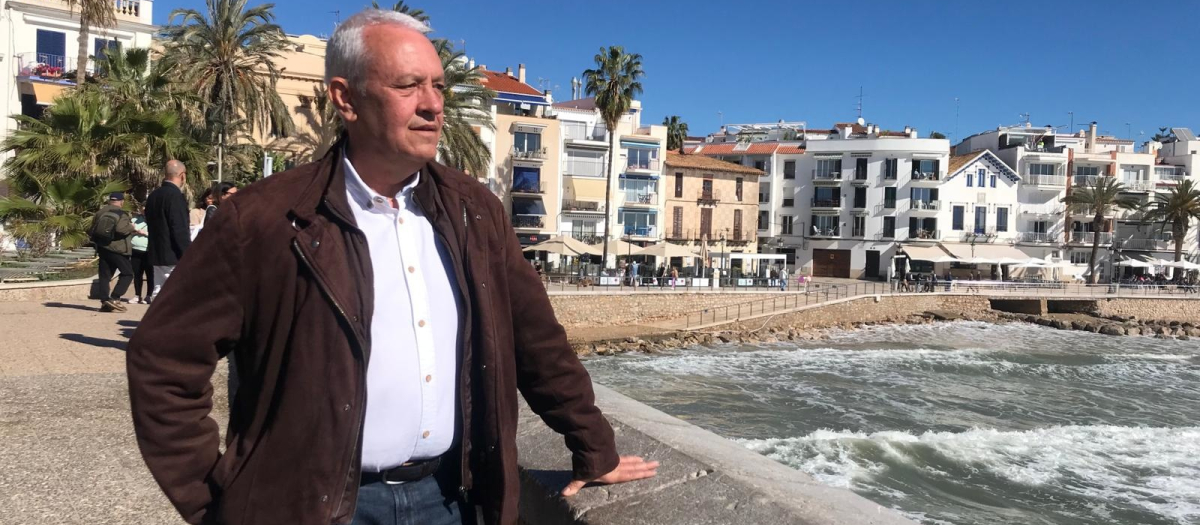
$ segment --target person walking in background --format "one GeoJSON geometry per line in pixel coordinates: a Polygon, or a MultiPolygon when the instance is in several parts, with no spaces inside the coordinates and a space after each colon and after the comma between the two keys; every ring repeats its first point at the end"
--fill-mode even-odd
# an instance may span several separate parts
{"type": "Polygon", "coordinates": [[[786,266],[780,268],[779,274],[780,280],[780,291],[786,291],[788,284],[788,274],[786,266]]]}
{"type": "Polygon", "coordinates": [[[672,265],[670,273],[671,287],[673,291],[676,289],[677,282],[679,277],[678,272],[678,268],[673,266],[672,265]]]}
{"type": "Polygon", "coordinates": [[[133,304],[141,304],[147,295],[143,295],[143,284],[147,293],[153,288],[153,267],[150,263],[148,252],[148,228],[145,221],[144,206],[141,206],[131,219],[135,232],[131,238],[132,254],[131,258],[135,296],[128,301],[133,304]]]}
{"type": "Polygon", "coordinates": [[[89,237],[95,246],[99,260],[99,298],[101,303],[100,312],[123,312],[127,310],[120,299],[128,289],[133,279],[133,272],[130,259],[132,249],[130,239],[135,232],[130,215],[122,209],[124,202],[124,193],[117,192],[110,195],[108,201],[94,216],[89,231],[89,237]],[[111,281],[114,271],[120,272],[116,286],[110,289],[111,281]]]}
{"type": "Polygon", "coordinates": [[[189,205],[182,190],[186,179],[186,169],[182,162],[175,160],[167,161],[165,169],[166,175],[163,184],[151,193],[147,199],[145,210],[146,222],[149,229],[148,242],[148,257],[153,267],[153,288],[146,302],[151,302],[159,293],[191,242],[189,227],[189,205]]]}
{"type": "Polygon", "coordinates": [[[640,264],[638,261],[634,261],[631,265],[631,283],[632,287],[637,288],[639,285],[639,274],[640,264]]]}
{"type": "Polygon", "coordinates": [[[214,190],[210,187],[205,190],[195,207],[189,211],[189,223],[190,239],[194,240],[202,228],[208,207],[213,205],[214,201],[212,195],[214,190]]]}
{"type": "Polygon", "coordinates": [[[206,223],[214,217],[220,205],[224,203],[227,199],[236,194],[238,190],[236,185],[230,182],[223,182],[213,186],[211,202],[206,208],[204,218],[204,223],[206,223]]]}

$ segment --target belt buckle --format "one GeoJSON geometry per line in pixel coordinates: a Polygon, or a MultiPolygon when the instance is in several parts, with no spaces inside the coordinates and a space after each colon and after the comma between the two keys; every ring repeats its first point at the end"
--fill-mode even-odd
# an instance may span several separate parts
{"type": "Polygon", "coordinates": [[[407,483],[406,481],[397,481],[388,479],[388,473],[391,469],[380,472],[381,481],[386,485],[401,485],[407,483]]]}

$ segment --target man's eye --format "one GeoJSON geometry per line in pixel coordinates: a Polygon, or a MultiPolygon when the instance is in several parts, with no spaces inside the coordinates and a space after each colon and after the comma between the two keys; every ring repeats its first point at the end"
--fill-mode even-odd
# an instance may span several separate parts
{"type": "Polygon", "coordinates": [[[446,84],[442,83],[436,83],[435,82],[434,87],[439,90],[445,90],[446,88],[446,84]]]}

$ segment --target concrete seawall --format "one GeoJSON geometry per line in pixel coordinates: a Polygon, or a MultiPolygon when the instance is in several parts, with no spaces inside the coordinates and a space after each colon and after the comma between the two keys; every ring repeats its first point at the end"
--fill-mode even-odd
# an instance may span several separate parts
{"type": "Polygon", "coordinates": [[[587,488],[568,500],[557,495],[570,480],[571,460],[561,438],[524,407],[517,436],[522,471],[521,520],[527,524],[808,524],[885,525],[914,523],[891,509],[880,506],[848,490],[824,486],[807,475],[747,449],[727,439],[642,404],[602,386],[596,385],[597,403],[615,429],[618,448],[624,455],[639,455],[662,462],[655,479],[621,485],[587,488]]]}

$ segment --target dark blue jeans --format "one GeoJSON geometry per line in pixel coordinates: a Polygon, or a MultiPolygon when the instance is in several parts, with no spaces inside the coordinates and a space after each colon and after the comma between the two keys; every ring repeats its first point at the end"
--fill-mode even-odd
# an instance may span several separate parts
{"type": "Polygon", "coordinates": [[[352,525],[476,525],[475,507],[462,501],[458,492],[457,476],[453,475],[453,468],[442,467],[438,473],[418,481],[399,484],[388,484],[381,482],[365,484],[359,488],[356,510],[352,525]]]}

